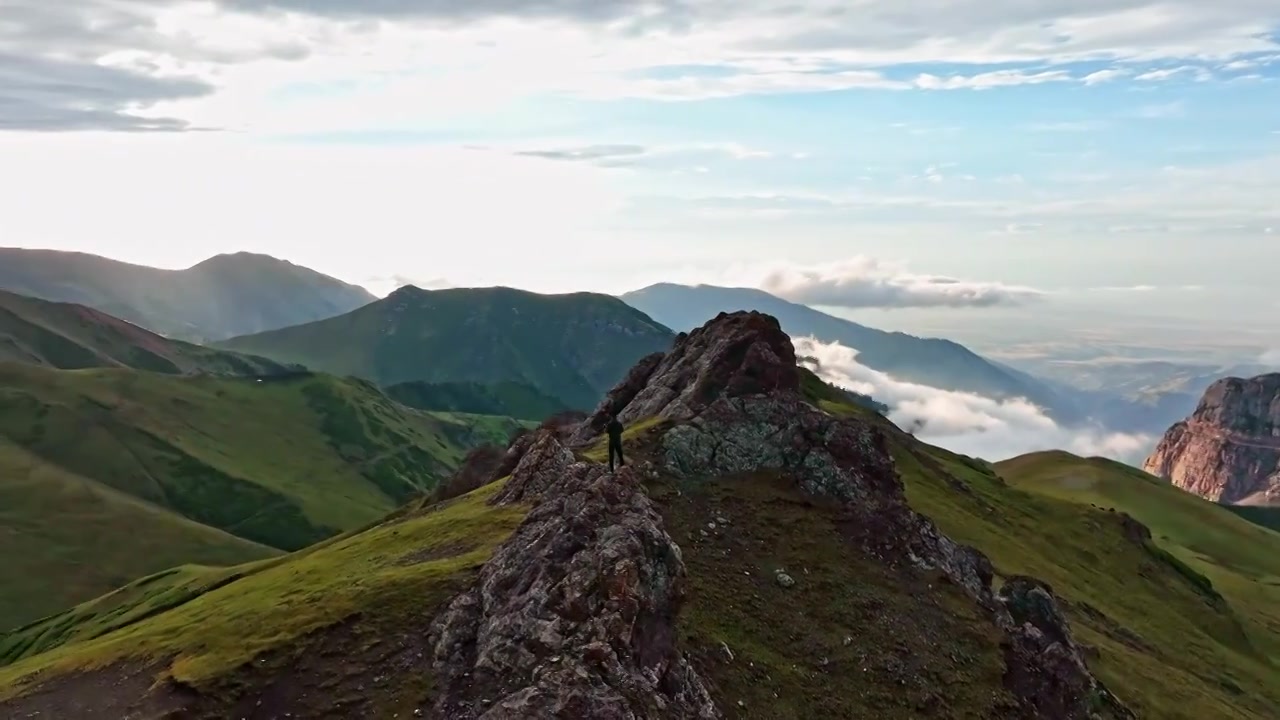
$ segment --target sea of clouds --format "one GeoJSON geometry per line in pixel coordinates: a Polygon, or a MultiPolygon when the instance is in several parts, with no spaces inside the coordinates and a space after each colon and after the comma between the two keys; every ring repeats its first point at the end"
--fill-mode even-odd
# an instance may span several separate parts
{"type": "Polygon", "coordinates": [[[889,419],[922,440],[952,451],[994,462],[1030,452],[1058,449],[1085,456],[1102,456],[1138,466],[1155,445],[1156,439],[1150,435],[1112,432],[1100,427],[1066,427],[1056,422],[1035,405],[1021,398],[999,400],[972,393],[946,390],[899,380],[858,363],[858,351],[837,343],[828,343],[809,337],[795,340],[797,355],[817,359],[816,371],[827,382],[870,396],[890,407],[889,419]]]}

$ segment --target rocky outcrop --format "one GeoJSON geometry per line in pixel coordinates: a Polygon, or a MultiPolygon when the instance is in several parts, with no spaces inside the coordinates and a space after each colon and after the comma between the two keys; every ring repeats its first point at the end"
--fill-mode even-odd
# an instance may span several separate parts
{"type": "Polygon", "coordinates": [[[1144,465],[1146,471],[1169,480],[1178,487],[1214,501],[1232,504],[1280,504],[1280,374],[1269,374],[1250,379],[1228,378],[1214,383],[1206,392],[1192,417],[1171,427],[1144,465]]]}
{"type": "Polygon", "coordinates": [[[513,537],[487,562],[472,588],[454,600],[433,628],[437,682],[436,716],[453,719],[598,718],[602,719],[663,718],[713,719],[721,717],[701,679],[676,647],[676,618],[683,598],[685,571],[679,548],[663,529],[661,518],[629,469],[610,475],[600,464],[580,462],[550,433],[542,432],[493,502],[529,504],[535,507],[513,537]]]}
{"type": "MultiPolygon", "coordinates": [[[[1114,701],[1090,673],[1048,586],[1025,577],[1009,581],[998,595],[992,589],[993,566],[981,552],[952,541],[928,519],[910,510],[882,428],[869,422],[830,415],[803,400],[793,346],[774,318],[756,313],[724,314],[677,341],[670,353],[645,358],[577,429],[545,428],[516,439],[502,461],[515,469],[491,502],[532,506],[528,519],[482,569],[475,585],[453,602],[434,629],[439,716],[453,718],[720,718],[704,682],[676,646],[676,629],[686,576],[680,552],[630,466],[612,474],[598,463],[577,461],[570,449],[592,441],[612,413],[629,423],[654,418],[661,419],[644,442],[644,473],[682,478],[687,482],[767,472],[790,478],[804,492],[838,506],[838,532],[889,567],[938,571],[969,594],[1004,636],[1008,669],[1005,685],[1020,702],[1024,717],[1090,718],[1114,701]]],[[[1111,717],[1127,717],[1118,702],[1111,717]]]]}
{"type": "Polygon", "coordinates": [[[794,347],[776,319],[766,314],[744,311],[721,314],[705,325],[689,333],[679,335],[670,352],[647,357],[622,382],[609,392],[574,440],[580,443],[599,433],[614,412],[624,424],[644,419],[659,418],[677,421],[688,419],[719,398],[731,398],[772,392],[797,393],[800,384],[794,347]]]}
{"type": "Polygon", "coordinates": [[[1052,718],[1100,717],[1102,712],[1113,718],[1132,718],[1137,717],[1091,675],[1084,660],[1084,651],[1074,640],[1068,624],[1050,587],[1034,578],[1013,575],[1002,585],[998,597],[1002,610],[998,617],[1006,636],[1006,686],[1032,710],[1035,717],[1052,718]]]}

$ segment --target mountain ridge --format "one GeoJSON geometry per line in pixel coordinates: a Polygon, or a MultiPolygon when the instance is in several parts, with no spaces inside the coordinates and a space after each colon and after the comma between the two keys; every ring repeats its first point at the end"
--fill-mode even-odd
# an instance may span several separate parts
{"type": "Polygon", "coordinates": [[[88,306],[166,336],[199,342],[296,324],[346,312],[376,299],[366,289],[343,282],[291,262],[258,253],[242,252],[214,256],[182,270],[163,269],[115,260],[83,252],[0,247],[0,289],[55,302],[72,302],[88,306]]]}
{"type": "Polygon", "coordinates": [[[524,383],[573,407],[588,408],[641,356],[667,347],[675,336],[671,331],[615,297],[585,292],[546,295],[505,287],[463,288],[430,291],[406,285],[380,300],[340,316],[298,326],[222,341],[217,347],[262,355],[283,362],[296,362],[322,371],[365,378],[387,387],[409,382],[524,383]]]}
{"type": "Polygon", "coordinates": [[[18,362],[62,369],[125,367],[169,374],[189,374],[195,372],[249,376],[282,374],[297,370],[260,357],[212,349],[163,337],[136,325],[80,304],[46,301],[0,290],[0,362],[18,362]]]}
{"type": "Polygon", "coordinates": [[[999,399],[1023,397],[1066,420],[1082,419],[1078,410],[1053,390],[1025,373],[1017,372],[981,357],[959,343],[944,338],[923,338],[899,332],[883,331],[830,315],[807,306],[787,301],[755,288],[736,288],[707,285],[688,286],[671,283],[660,283],[618,296],[663,323],[678,330],[690,329],[695,317],[710,317],[721,311],[758,310],[778,318],[787,332],[796,336],[814,336],[825,342],[836,342],[858,350],[858,361],[873,369],[888,373],[900,380],[928,385],[941,389],[971,392],[999,399]]]}

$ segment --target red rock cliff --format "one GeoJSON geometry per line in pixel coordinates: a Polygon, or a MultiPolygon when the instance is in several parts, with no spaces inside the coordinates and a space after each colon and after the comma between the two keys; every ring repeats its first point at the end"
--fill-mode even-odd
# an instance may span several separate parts
{"type": "Polygon", "coordinates": [[[1248,379],[1226,378],[1211,386],[1190,418],[1171,427],[1143,467],[1146,471],[1169,480],[1178,487],[1211,500],[1231,504],[1280,504],[1280,372],[1248,379]]]}

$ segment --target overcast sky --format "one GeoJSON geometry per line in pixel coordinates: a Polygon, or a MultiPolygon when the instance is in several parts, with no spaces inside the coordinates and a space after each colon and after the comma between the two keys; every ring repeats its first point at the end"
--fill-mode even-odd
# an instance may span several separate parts
{"type": "Polygon", "coordinates": [[[661,280],[756,285],[804,302],[850,310],[908,307],[916,319],[1044,306],[1095,313],[1098,307],[1178,308],[1207,319],[1244,308],[1262,323],[1275,316],[1280,242],[1280,3],[1273,0],[493,0],[0,0],[0,244],[86,251],[150,265],[184,267],[221,251],[252,250],[282,257],[384,292],[398,282],[623,291],[661,280]]]}

